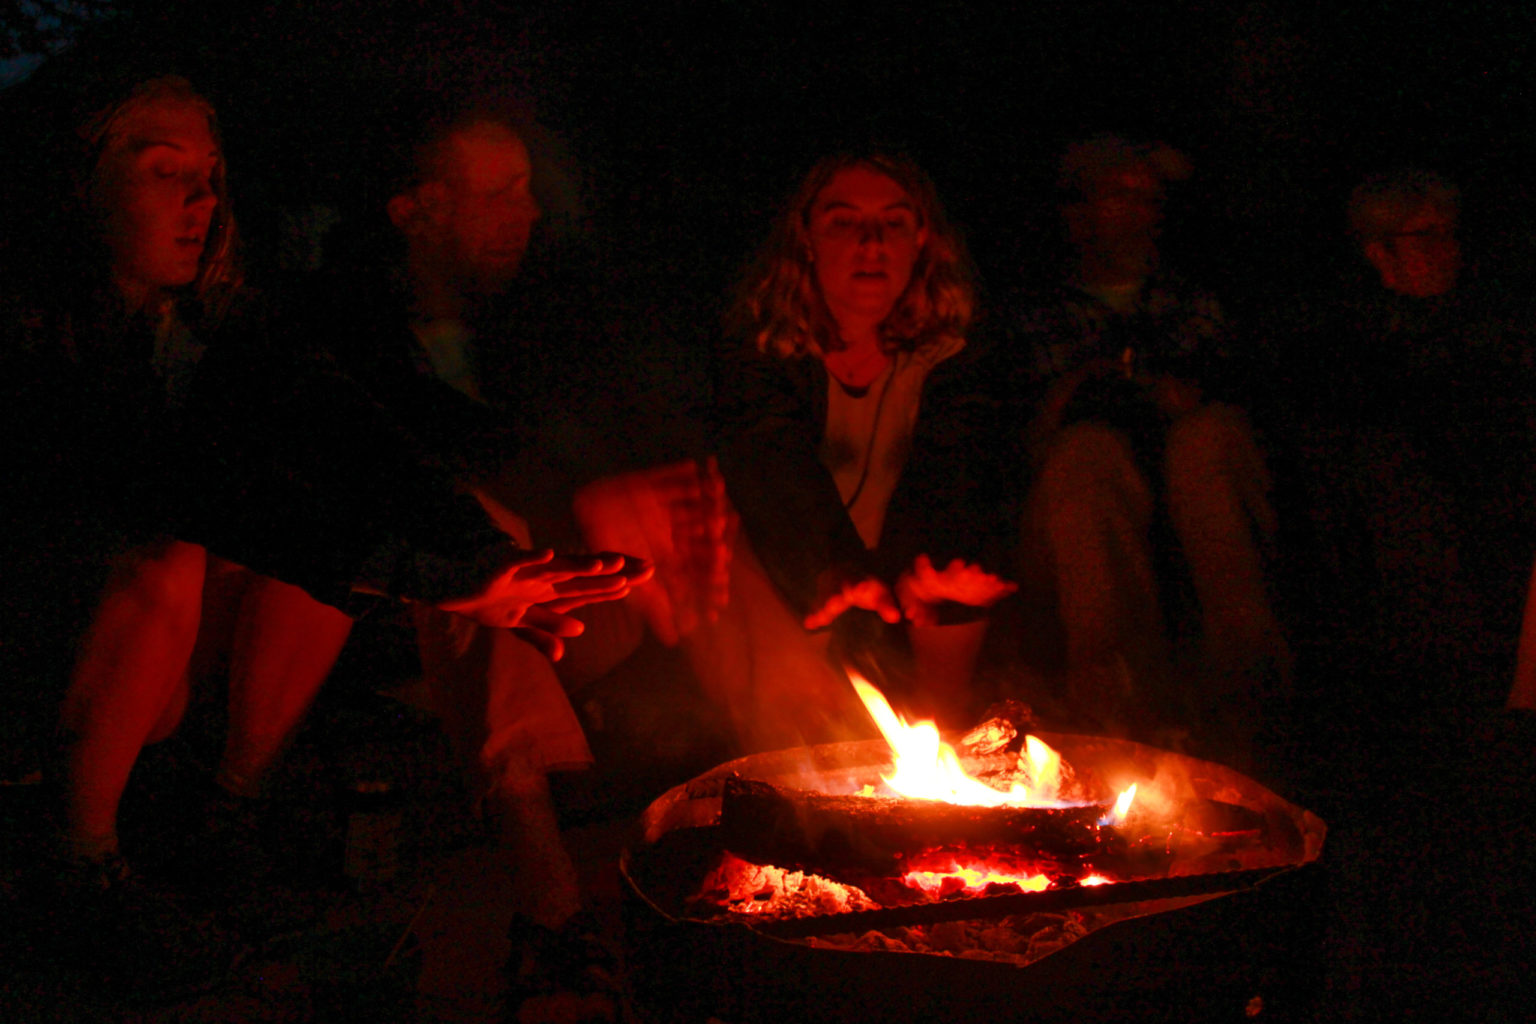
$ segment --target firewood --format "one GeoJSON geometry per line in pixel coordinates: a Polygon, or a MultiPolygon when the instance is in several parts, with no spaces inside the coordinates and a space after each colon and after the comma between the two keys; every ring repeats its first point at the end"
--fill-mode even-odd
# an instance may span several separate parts
{"type": "Polygon", "coordinates": [[[1016,856],[1036,858],[1045,864],[1073,865],[1103,850],[1113,831],[1097,824],[1109,808],[1095,805],[1056,808],[964,806],[937,801],[887,797],[843,796],[781,788],[761,781],[730,777],[723,787],[720,827],[722,845],[743,859],[838,877],[899,877],[910,859],[937,849],[980,852],[1003,849],[1016,856]]]}

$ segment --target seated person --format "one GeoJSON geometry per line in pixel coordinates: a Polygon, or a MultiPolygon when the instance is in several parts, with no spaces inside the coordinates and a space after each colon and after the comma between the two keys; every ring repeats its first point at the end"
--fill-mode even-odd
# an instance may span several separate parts
{"type": "MultiPolygon", "coordinates": [[[[63,176],[62,229],[47,234],[32,265],[43,273],[21,303],[6,383],[43,426],[42,449],[21,444],[20,459],[51,474],[33,483],[53,490],[55,523],[78,524],[58,545],[73,551],[98,539],[107,549],[108,579],[79,648],[62,710],[62,813],[52,901],[68,920],[59,932],[88,939],[87,954],[132,961],[118,981],[149,984],[202,970],[217,944],[188,935],[174,906],[157,915],[118,852],[117,807],[143,744],[171,728],[185,703],[184,678],[197,636],[209,553],[201,543],[205,520],[220,513],[192,482],[207,483],[206,450],[193,453],[184,419],[193,377],[220,318],[240,293],[213,108],[181,79],[156,77],[121,91],[82,122],[63,176]],[[176,934],[192,945],[173,949],[176,934]]],[[[580,627],[567,613],[586,600],[623,596],[632,580],[620,557],[561,560],[521,550],[486,525],[479,504],[454,492],[452,481],[397,447],[389,453],[400,491],[460,534],[392,527],[375,552],[323,583],[338,593],[365,586],[500,626],[529,629],[549,645],[580,627]]],[[[287,520],[273,551],[327,525],[342,532],[330,509],[315,507],[316,520],[287,520]]],[[[294,579],[316,583],[316,570],[276,556],[265,561],[294,568],[294,579]]],[[[318,631],[329,639],[337,633],[334,609],[318,631]]]]}
{"type": "Polygon", "coordinates": [[[1306,303],[1292,326],[1285,373],[1295,392],[1291,415],[1330,574],[1321,584],[1337,595],[1335,618],[1354,648],[1367,650],[1357,674],[1391,681],[1379,695],[1401,711],[1427,700],[1465,702],[1475,687],[1484,702],[1498,698],[1485,681],[1508,677],[1507,638],[1515,633],[1525,571],[1508,554],[1533,547],[1531,445],[1529,316],[1516,307],[1515,291],[1501,286],[1488,268],[1468,259],[1460,235],[1461,193],[1448,179],[1431,171],[1409,167],[1371,175],[1351,191],[1347,207],[1349,238],[1361,275],[1306,303]]]}
{"type": "Polygon", "coordinates": [[[993,408],[976,373],[978,353],[966,338],[974,303],[969,263],[927,177],[907,159],[872,153],[829,157],[814,167],[779,216],[734,305],[737,345],[719,367],[720,467],[742,527],[730,578],[731,603],[703,677],[721,689],[749,749],[842,737],[847,729],[867,730],[867,718],[828,652],[828,626],[839,636],[837,658],[861,662],[894,649],[882,626],[906,622],[913,666],[906,706],[949,727],[969,723],[975,700],[969,684],[991,606],[1013,588],[982,565],[1001,520],[987,457],[993,408]]]}
{"type": "Polygon", "coordinates": [[[1219,400],[1227,325],[1215,298],[1168,272],[1158,261],[1165,182],[1189,173],[1181,156],[1167,148],[1102,136],[1069,147],[1061,163],[1062,212],[1073,257],[1056,289],[1013,299],[1004,325],[1020,379],[1010,388],[1033,481],[1025,504],[1018,567],[1026,603],[1059,627],[1061,635],[1026,653],[1081,726],[1169,742],[1190,731],[1207,744],[1231,736],[1223,755],[1241,759],[1263,702],[1262,690],[1282,686],[1291,668],[1288,645],[1272,608],[1263,552],[1275,528],[1266,467],[1242,410],[1219,400]],[[1164,604],[1168,544],[1175,539],[1199,606],[1198,656],[1177,672],[1164,604]]]}
{"type": "MultiPolygon", "coordinates": [[[[230,550],[288,558],[292,552],[268,543],[269,518],[301,516],[314,504],[349,510],[361,532],[394,522],[410,532],[442,524],[411,507],[398,470],[379,459],[378,441],[390,439],[383,452],[407,451],[473,499],[479,519],[524,550],[531,546],[530,523],[514,510],[530,504],[546,510],[570,499],[545,475],[528,472],[515,398],[481,370],[516,325],[500,304],[518,272],[541,208],[534,196],[534,167],[516,115],[500,104],[466,105],[436,102],[392,127],[401,142],[373,165],[389,186],[374,218],[387,218],[383,249],[370,247],[362,267],[341,267],[338,279],[325,279],[296,318],[309,349],[272,375],[247,358],[221,366],[219,396],[239,392],[237,426],[219,437],[225,479],[265,497],[260,514],[212,521],[208,529],[230,550]]],[[[558,615],[537,632],[464,616],[450,603],[414,604],[412,611],[425,678],[421,698],[442,720],[476,807],[498,845],[513,895],[515,997],[605,997],[612,1012],[612,992],[585,990],[600,980],[576,974],[563,980],[579,991],[544,993],[564,965],[540,962],[539,952],[582,947],[581,934],[590,931],[572,862],[561,840],[547,783],[548,772],[591,764],[587,741],[553,666],[583,626],[564,615],[597,596],[619,598],[650,575],[647,563],[599,555],[592,560],[616,586],[597,595],[578,579],[557,584],[546,607],[558,615]]],[[[412,574],[431,564],[407,553],[392,564],[373,560],[379,544],[359,546],[349,535],[331,549],[309,553],[323,564],[348,548],[370,554],[360,569],[412,574]]],[[[311,615],[322,618],[338,595],[311,583],[311,615]]],[[[305,632],[266,630],[269,649],[300,646],[305,632]]],[[[329,667],[313,661],[319,671],[283,684],[312,693],[329,667]]],[[[701,469],[691,465],[672,470],[683,493],[701,469]]]]}

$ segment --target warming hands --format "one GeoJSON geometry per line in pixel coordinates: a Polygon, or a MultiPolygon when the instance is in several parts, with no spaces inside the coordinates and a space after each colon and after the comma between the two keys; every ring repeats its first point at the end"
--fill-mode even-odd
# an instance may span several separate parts
{"type": "Polygon", "coordinates": [[[901,620],[902,614],[889,587],[876,576],[853,576],[837,570],[829,570],[823,574],[818,586],[818,607],[804,618],[803,626],[809,630],[818,630],[829,625],[850,608],[858,608],[874,612],[885,622],[893,624],[901,620]]]}
{"type": "Polygon", "coordinates": [[[955,559],[942,569],[935,568],[927,555],[918,555],[911,567],[899,577],[894,591],[876,576],[852,577],[832,571],[826,574],[821,589],[822,597],[816,609],[805,618],[804,627],[811,630],[824,628],[849,609],[858,608],[874,612],[887,622],[894,624],[904,618],[916,626],[938,625],[937,606],[947,602],[986,608],[1016,591],[1017,585],[982,569],[979,565],[955,559]]]}
{"type": "Polygon", "coordinates": [[[495,628],[512,628],[553,660],[558,660],[564,653],[563,639],[580,635],[583,624],[568,613],[588,603],[624,598],[634,586],[649,580],[654,570],[648,561],[610,552],[589,556],[557,556],[552,550],[518,551],[495,576],[480,584],[469,596],[436,602],[439,608],[495,628]]]}
{"type": "Polygon", "coordinates": [[[1003,579],[974,564],[955,559],[942,569],[935,569],[928,555],[922,554],[915,559],[912,567],[897,578],[896,593],[904,616],[916,626],[938,625],[937,605],[948,602],[981,608],[989,607],[1017,590],[1017,584],[1003,579]]]}

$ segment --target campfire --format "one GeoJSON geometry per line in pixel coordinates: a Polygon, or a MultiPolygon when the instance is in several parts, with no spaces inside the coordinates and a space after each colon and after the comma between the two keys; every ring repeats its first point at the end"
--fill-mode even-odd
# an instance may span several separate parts
{"type": "Polygon", "coordinates": [[[950,742],[929,722],[908,723],[866,680],[853,682],[885,739],[758,754],[722,766],[664,795],[645,813],[645,841],[626,856],[625,873],[636,893],[666,918],[731,929],[746,928],[773,941],[852,952],[937,954],[1025,966],[1115,923],[1174,910],[1239,891],[1318,858],[1326,831],[1321,821],[1239,774],[1211,763],[1125,741],[1043,732],[1017,702],[998,706],[976,728],[950,742]]]}

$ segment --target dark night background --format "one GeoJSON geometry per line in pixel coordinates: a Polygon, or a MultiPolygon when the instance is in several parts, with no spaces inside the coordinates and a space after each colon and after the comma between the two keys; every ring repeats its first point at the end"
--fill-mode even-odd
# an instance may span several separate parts
{"type": "MultiPolygon", "coordinates": [[[[71,47],[0,97],[0,130],[16,142],[0,158],[13,170],[31,160],[30,121],[73,81],[125,67],[140,76],[175,69],[205,91],[220,109],[234,197],[255,281],[270,284],[288,241],[283,224],[314,204],[336,208],[350,224],[382,204],[362,198],[372,138],[398,95],[453,86],[519,95],[549,135],[538,143],[546,214],[524,270],[518,315],[533,359],[562,365],[574,409],[647,441],[593,472],[688,451],[687,428],[624,428],[626,412],[650,395],[653,412],[707,400],[707,361],[720,337],[719,313],[739,268],[763,237],[777,205],[819,155],[870,141],[909,152],[928,169],[973,250],[983,281],[982,328],[991,298],[1051,273],[1062,251],[1054,210],[1055,163],[1065,143],[1101,130],[1170,143],[1191,155],[1195,175],[1173,189],[1166,242],[1168,260],[1221,295],[1253,359],[1251,403],[1285,411],[1286,339],[1306,300],[1365,279],[1343,226],[1347,193],[1366,173],[1409,162],[1438,169],[1463,188],[1463,238],[1476,275],[1517,308],[1529,309],[1536,268],[1530,237],[1536,202],[1532,45],[1536,14],[1506,4],[1279,3],[1037,4],[1002,13],[951,0],[883,5],[827,5],[800,16],[761,0],[712,3],[594,4],[322,0],[312,3],[232,3],[221,7],[120,0],[71,47]]],[[[1501,639],[1515,635],[1524,568],[1501,581],[1503,621],[1487,624],[1501,639]]],[[[0,194],[0,224],[29,216],[21,188],[0,194]]],[[[1512,639],[1497,656],[1512,665],[1512,639]]]]}
{"type": "MultiPolygon", "coordinates": [[[[552,137],[545,153],[558,174],[529,276],[549,281],[543,266],[573,267],[582,287],[560,307],[586,318],[569,336],[590,338],[599,387],[627,382],[625,363],[676,389],[695,380],[731,282],[799,175],[824,152],[872,139],[909,152],[928,170],[969,241],[989,294],[1047,272],[1059,250],[1053,209],[1055,162],[1065,142],[1102,130],[1166,141],[1191,155],[1196,173],[1173,197],[1168,244],[1174,262],[1215,288],[1256,339],[1264,336],[1266,310],[1361,274],[1344,234],[1344,202],[1364,173],[1407,162],[1438,169],[1462,186],[1465,246],[1480,275],[1514,297],[1536,285],[1536,138],[1536,9],[1509,2],[1041,2],[1006,11],[960,2],[810,5],[809,14],[760,0],[631,4],[361,1],[186,4],[119,0],[112,15],[0,98],[1,171],[25,162],[28,118],[56,85],[117,63],[186,75],[216,103],[221,115],[234,199],[258,280],[277,262],[283,214],[317,204],[351,208],[365,133],[385,95],[448,83],[506,87],[525,97],[552,137]]],[[[1298,798],[1335,827],[1327,947],[1337,1019],[1371,1019],[1374,1008],[1449,1020],[1485,998],[1522,1020],[1530,909],[1530,792],[1531,732],[1454,714],[1438,724],[1360,739],[1347,719],[1312,743],[1326,750],[1298,798]]],[[[1510,667],[1528,553],[1518,551],[1504,621],[1485,624],[1501,649],[1487,663],[1510,667]]],[[[1329,688],[1365,690],[1344,667],[1319,662],[1327,671],[1302,681],[1330,712],[1361,713],[1329,688]]],[[[1476,696],[1490,700],[1509,677],[1488,675],[1476,696]]],[[[10,27],[13,7],[0,4],[0,26],[10,27]]],[[[6,218],[26,215],[1,198],[6,218]]]]}
{"type": "Polygon", "coordinates": [[[501,83],[524,95],[563,144],[593,233],[611,266],[667,286],[671,298],[713,301],[764,231],[772,208],[809,163],[829,149],[872,138],[907,150],[928,168],[969,239],[988,285],[1005,288],[1020,270],[1036,271],[1056,240],[1049,208],[1054,161],[1065,140],[1103,129],[1167,141],[1192,155],[1197,175],[1182,191],[1170,243],[1185,266],[1231,291],[1310,286],[1341,269],[1342,203],[1364,172],[1404,161],[1431,165],[1463,184],[1471,247],[1513,274],[1529,269],[1525,228],[1533,211],[1531,41],[1536,15],[1511,3],[1458,3],[1045,3],[1001,12],[980,4],[823,5],[803,15],[766,2],[617,4],[342,2],[195,5],[119,0],[115,14],[34,78],[66,78],[74,67],[122,60],[179,69],[213,97],[222,113],[237,203],[258,257],[274,242],[278,209],[345,199],[358,155],[348,144],[376,97],[406,83],[501,83]]]}

